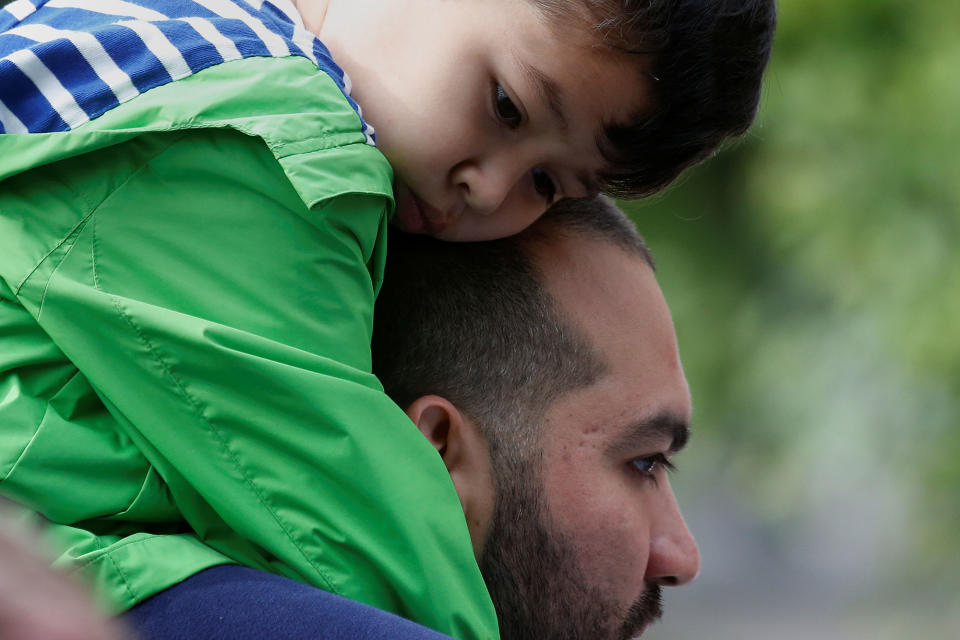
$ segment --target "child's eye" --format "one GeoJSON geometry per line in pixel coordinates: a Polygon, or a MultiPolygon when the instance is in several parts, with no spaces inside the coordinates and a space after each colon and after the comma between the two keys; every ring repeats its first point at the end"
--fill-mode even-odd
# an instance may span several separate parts
{"type": "Polygon", "coordinates": [[[662,467],[668,471],[672,471],[676,468],[663,454],[659,453],[650,456],[632,459],[629,464],[642,475],[651,479],[655,479],[655,475],[658,468],[662,467]]]}
{"type": "Polygon", "coordinates": [[[532,175],[535,191],[545,199],[548,206],[553,204],[556,194],[557,189],[553,181],[547,173],[541,169],[536,168],[532,170],[532,175]]]}
{"type": "Polygon", "coordinates": [[[496,84],[494,94],[494,105],[497,116],[506,126],[512,129],[519,127],[522,122],[523,117],[520,111],[501,86],[496,84]]]}

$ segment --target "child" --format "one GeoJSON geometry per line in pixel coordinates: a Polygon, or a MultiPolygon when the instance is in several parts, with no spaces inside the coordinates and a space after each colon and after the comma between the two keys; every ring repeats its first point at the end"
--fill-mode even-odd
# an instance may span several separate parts
{"type": "Polygon", "coordinates": [[[17,0],[0,11],[0,127],[0,150],[0,491],[46,517],[65,566],[81,567],[115,609],[125,609],[207,567],[232,562],[272,571],[402,615],[457,637],[497,637],[497,622],[476,564],[457,497],[436,453],[385,395],[369,369],[372,304],[381,280],[387,222],[450,240],[489,239],[519,232],[558,198],[585,196],[601,188],[619,195],[642,195],[658,189],[725,139],[746,129],[754,114],[774,21],[770,0],[626,3],[612,0],[410,0],[236,0],[17,0]]]}

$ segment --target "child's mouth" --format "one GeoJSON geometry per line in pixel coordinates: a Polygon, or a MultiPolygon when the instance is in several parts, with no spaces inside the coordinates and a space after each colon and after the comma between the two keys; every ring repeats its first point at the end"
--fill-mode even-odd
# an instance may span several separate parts
{"type": "Polygon", "coordinates": [[[396,194],[397,208],[395,216],[395,223],[404,231],[410,233],[427,234],[434,235],[442,231],[448,224],[438,212],[418,198],[409,188],[401,187],[396,194]]]}

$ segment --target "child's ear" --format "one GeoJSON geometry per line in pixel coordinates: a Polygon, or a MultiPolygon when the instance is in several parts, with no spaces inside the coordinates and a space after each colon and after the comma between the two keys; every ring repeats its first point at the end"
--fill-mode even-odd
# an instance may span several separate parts
{"type": "Polygon", "coordinates": [[[464,511],[476,555],[479,556],[484,544],[495,504],[494,487],[488,447],[485,439],[476,425],[447,399],[434,395],[419,397],[407,407],[406,413],[426,438],[438,451],[450,475],[464,511]]]}

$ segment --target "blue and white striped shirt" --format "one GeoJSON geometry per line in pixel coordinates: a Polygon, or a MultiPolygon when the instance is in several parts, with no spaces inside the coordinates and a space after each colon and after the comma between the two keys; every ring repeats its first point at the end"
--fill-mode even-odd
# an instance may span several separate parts
{"type": "MultiPolygon", "coordinates": [[[[326,47],[306,29],[298,12],[289,0],[17,0],[0,10],[0,133],[23,133],[69,131],[150,89],[180,79],[216,64],[243,58],[302,56],[312,61],[318,69],[333,78],[359,115],[360,109],[350,96],[350,79],[334,61],[326,47]]],[[[367,142],[374,144],[373,128],[363,123],[367,142]]]]}

